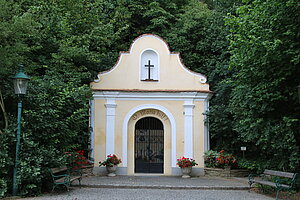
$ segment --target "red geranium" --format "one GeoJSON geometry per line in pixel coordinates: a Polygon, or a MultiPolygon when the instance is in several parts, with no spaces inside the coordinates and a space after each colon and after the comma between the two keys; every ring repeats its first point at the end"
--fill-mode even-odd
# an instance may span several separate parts
{"type": "Polygon", "coordinates": [[[74,170],[79,169],[88,164],[89,163],[87,158],[84,155],[84,150],[78,150],[80,151],[72,152],[66,152],[64,153],[68,156],[67,159],[68,165],[74,170]]]}
{"type": "Polygon", "coordinates": [[[177,165],[181,168],[191,167],[197,165],[198,165],[195,161],[194,159],[182,157],[178,159],[177,160],[177,165]]]}
{"type": "Polygon", "coordinates": [[[112,154],[108,155],[107,154],[107,159],[105,161],[101,162],[99,162],[99,165],[102,166],[110,166],[110,167],[114,165],[118,165],[118,164],[122,163],[121,159],[119,159],[115,154],[111,155],[112,154]]]}
{"type": "Polygon", "coordinates": [[[217,156],[216,161],[219,165],[224,166],[231,166],[235,164],[236,162],[236,158],[231,154],[226,154],[225,155],[224,150],[222,150],[218,153],[220,153],[218,157],[217,156]]]}

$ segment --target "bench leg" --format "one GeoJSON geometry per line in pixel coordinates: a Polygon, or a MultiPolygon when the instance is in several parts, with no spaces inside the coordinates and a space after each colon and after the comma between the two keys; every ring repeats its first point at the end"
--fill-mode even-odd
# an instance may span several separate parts
{"type": "Polygon", "coordinates": [[[70,192],[68,191],[70,191],[69,186],[70,188],[70,183],[66,184],[64,184],[67,189],[68,195],[69,196],[70,196],[70,192]]]}
{"type": "Polygon", "coordinates": [[[53,184],[52,191],[50,192],[53,192],[56,186],[56,184],[53,184]]]}
{"type": "Polygon", "coordinates": [[[61,185],[59,184],[53,184],[52,191],[50,192],[53,192],[57,186],[61,185]]]}
{"type": "Polygon", "coordinates": [[[70,190],[69,191],[70,184],[71,183],[68,183],[64,184],[67,189],[68,193],[70,190]]]}
{"type": "Polygon", "coordinates": [[[276,200],[278,200],[279,192],[283,189],[281,188],[277,189],[276,190],[276,200]]]}
{"type": "Polygon", "coordinates": [[[253,183],[252,181],[247,182],[249,183],[249,191],[247,192],[251,192],[251,187],[253,183]]]}
{"type": "Polygon", "coordinates": [[[67,185],[64,186],[66,187],[68,192],[69,192],[69,186],[67,185]]]}
{"type": "MultiPolygon", "coordinates": [[[[58,185],[59,184],[54,184],[52,188],[52,191],[51,192],[55,191],[54,190],[58,185]]],[[[69,184],[62,184],[66,187],[67,191],[69,191],[69,184]]]]}

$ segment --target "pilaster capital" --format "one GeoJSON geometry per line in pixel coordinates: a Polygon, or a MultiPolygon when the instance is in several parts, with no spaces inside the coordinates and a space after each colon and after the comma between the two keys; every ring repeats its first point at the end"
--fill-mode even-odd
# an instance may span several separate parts
{"type": "Polygon", "coordinates": [[[117,106],[117,104],[115,103],[106,103],[105,106],[107,108],[116,108],[117,106]]]}

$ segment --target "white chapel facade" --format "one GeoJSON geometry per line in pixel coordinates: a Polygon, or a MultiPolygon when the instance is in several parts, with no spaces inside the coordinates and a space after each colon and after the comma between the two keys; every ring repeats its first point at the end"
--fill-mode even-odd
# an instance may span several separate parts
{"type": "Polygon", "coordinates": [[[91,83],[91,88],[93,92],[93,100],[91,101],[92,155],[95,164],[94,169],[94,174],[101,174],[105,173],[105,168],[98,165],[99,161],[103,161],[110,154],[115,154],[123,161],[118,167],[117,174],[130,175],[142,173],[170,175],[180,175],[180,169],[176,164],[177,159],[183,156],[195,159],[199,165],[193,168],[194,175],[204,174],[204,161],[203,156],[205,151],[209,150],[209,135],[208,128],[205,123],[205,113],[208,109],[211,92],[204,75],[190,71],[182,64],[179,54],[171,52],[166,42],[158,36],[150,34],[144,34],[134,40],[128,52],[121,52],[116,65],[110,70],[98,74],[98,79],[91,83]]]}

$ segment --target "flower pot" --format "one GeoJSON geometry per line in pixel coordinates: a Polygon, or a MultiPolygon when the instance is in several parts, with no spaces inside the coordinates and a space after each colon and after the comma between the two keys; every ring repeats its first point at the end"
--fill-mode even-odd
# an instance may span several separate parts
{"type": "Polygon", "coordinates": [[[184,167],[186,168],[181,168],[182,174],[182,178],[190,178],[191,170],[192,172],[192,167],[184,167]]]}
{"type": "Polygon", "coordinates": [[[116,176],[115,171],[116,173],[117,167],[117,165],[112,165],[114,166],[106,166],[106,171],[107,169],[108,175],[106,176],[112,177],[116,176]]]}

